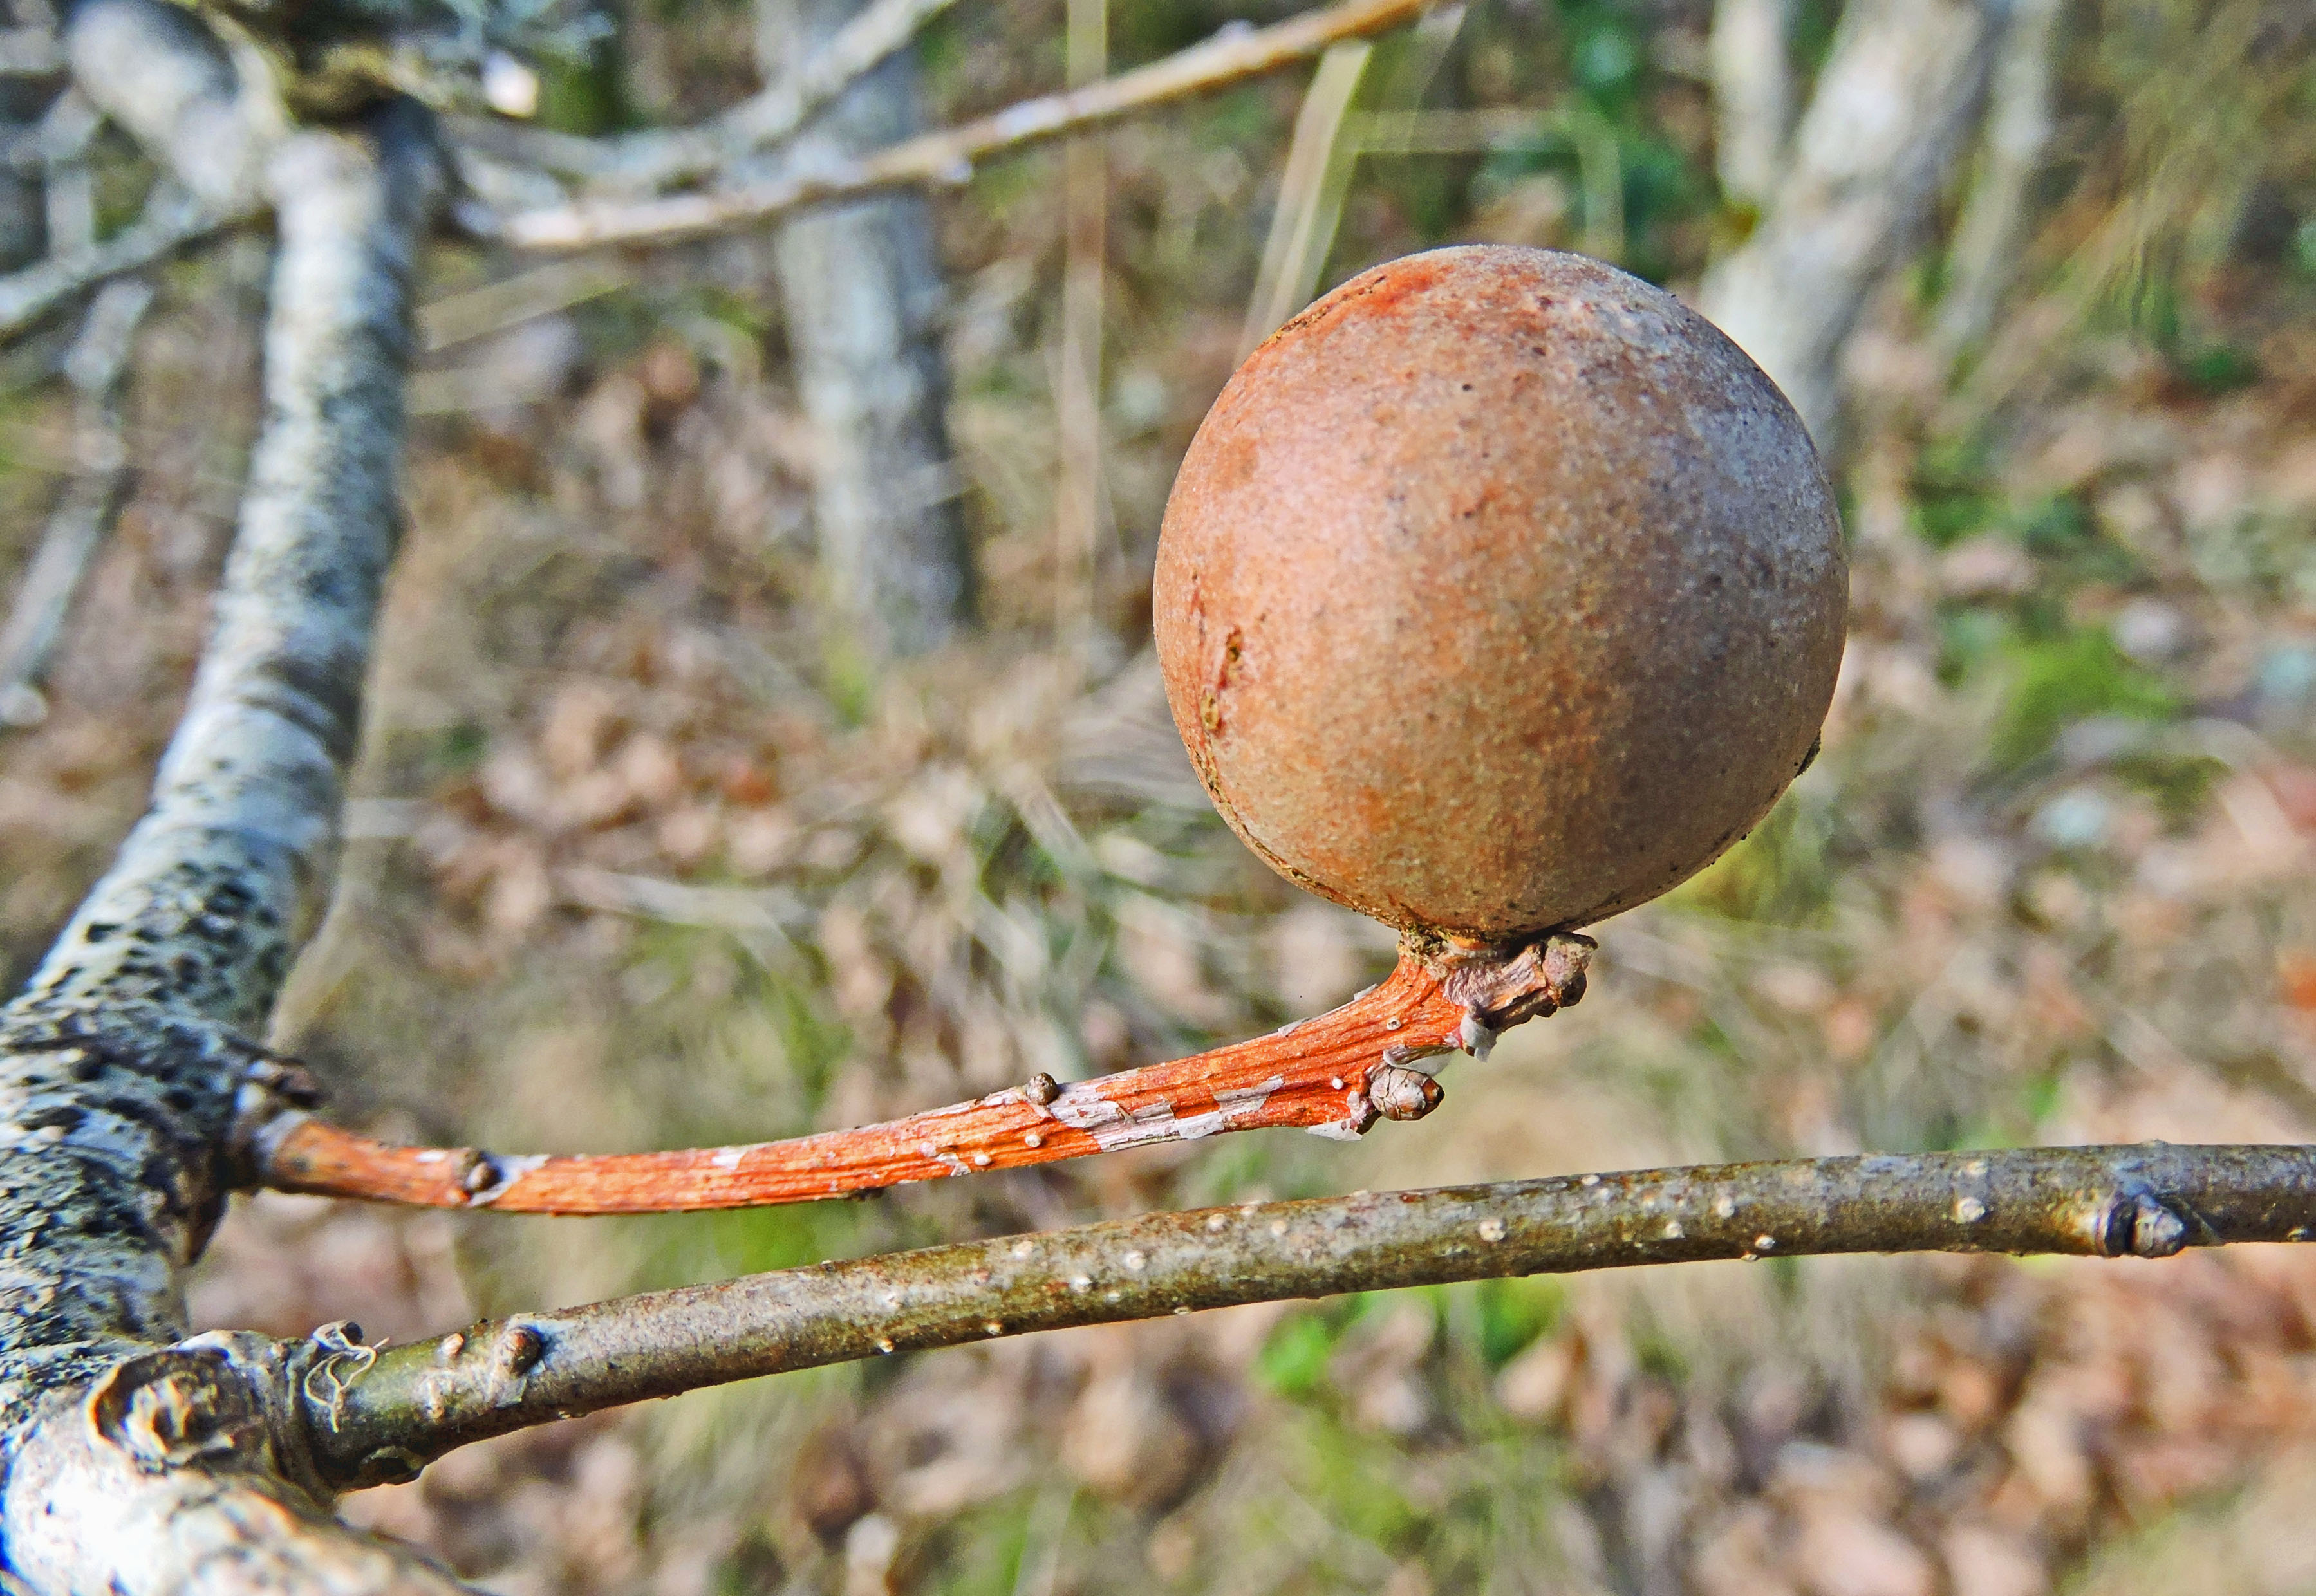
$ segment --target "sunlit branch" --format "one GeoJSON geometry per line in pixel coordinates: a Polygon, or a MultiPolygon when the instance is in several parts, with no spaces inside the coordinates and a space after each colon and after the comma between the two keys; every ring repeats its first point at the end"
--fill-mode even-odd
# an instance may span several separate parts
{"type": "Polygon", "coordinates": [[[1456,1051],[1484,1051],[1499,1031],[1578,1000],[1592,943],[1558,934],[1510,954],[1426,955],[1406,951],[1389,980],[1344,1006],[1273,1033],[1189,1058],[1064,1086],[1047,1077],[985,1097],[878,1125],[747,1146],[607,1156],[512,1156],[473,1149],[398,1147],[352,1134],[294,1110],[251,1129],[259,1181],[276,1189],[423,1205],[570,1215],[671,1211],[785,1203],[1253,1129],[1298,1128],[1354,1139],[1380,1118],[1418,1119],[1439,1101],[1434,1061],[1456,1051]]]}
{"type": "Polygon", "coordinates": [[[787,1370],[1026,1333],[1249,1303],[1479,1279],[1715,1259],[1927,1250],[2164,1257],[2189,1246],[2308,1239],[2316,1222],[2316,1148],[2150,1145],[1773,1162],[1581,1176],[1154,1214],[1070,1229],[829,1264],[480,1325],[449,1336],[346,1361],[342,1379],[304,1383],[317,1465],[325,1477],[347,1485],[403,1477],[455,1446],[577,1413],[787,1370]]]}

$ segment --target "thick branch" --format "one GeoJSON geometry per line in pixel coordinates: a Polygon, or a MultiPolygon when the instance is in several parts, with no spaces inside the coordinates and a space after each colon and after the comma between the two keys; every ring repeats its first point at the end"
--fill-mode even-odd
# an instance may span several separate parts
{"type": "Polygon", "coordinates": [[[1208,40],[1145,67],[1080,89],[1022,102],[975,123],[905,141],[867,158],[753,185],[636,202],[599,201],[520,214],[507,220],[506,237],[518,246],[545,250],[572,250],[620,243],[663,244],[753,226],[801,208],[898,188],[951,186],[968,181],[978,160],[1118,120],[1155,106],[1267,74],[1318,54],[1337,41],[1387,31],[1420,15],[1430,0],[1345,0],[1262,30],[1225,29],[1208,40]]]}
{"type": "Polygon", "coordinates": [[[1931,214],[1937,189],[1976,120],[1987,76],[1998,7],[1994,0],[1856,0],[1844,10],[1834,44],[1757,229],[1747,242],[1711,269],[1700,288],[1700,308],[1749,353],[1786,393],[1823,451],[1831,450],[1839,406],[1838,360],[1874,287],[1912,244],[1931,214]]]}
{"type": "Polygon", "coordinates": [[[254,1134],[262,1183],[278,1189],[425,1205],[572,1215],[687,1210],[786,1203],[1244,1130],[1292,1127],[1354,1139],[1381,1117],[1418,1119],[1439,1101],[1432,1060],[1456,1051],[1484,1051],[1498,1031],[1579,1000],[1592,943],[1558,934],[1511,954],[1428,958],[1406,951],[1390,979],[1342,1007],[1270,1034],[1189,1058],[1062,1086],[1047,1077],[984,1098],[886,1123],[781,1141],[716,1148],[592,1157],[511,1157],[471,1149],[395,1147],[356,1136],[293,1111],[254,1134]]]}
{"type": "Polygon", "coordinates": [[[162,0],[82,0],[71,12],[66,40],[76,86],[216,215],[236,216],[252,210],[263,197],[271,155],[289,132],[281,109],[253,52],[232,55],[188,8],[162,0]]]}
{"type": "Polygon", "coordinates": [[[423,112],[401,103],[352,131],[297,134],[275,148],[267,179],[281,235],[264,357],[266,413],[209,644],[146,815],[0,1026],[0,1438],[8,1466],[0,1530],[10,1569],[40,1591],[446,1591],[456,1587],[412,1561],[330,1527],[261,1411],[274,1375],[204,1354],[154,1349],[184,1333],[182,1277],[222,1206],[236,1111],[263,1089],[263,1062],[240,1034],[261,1021],[327,883],[343,769],[352,751],[371,624],[399,522],[397,483],[411,270],[436,178],[432,133],[423,112]]]}
{"type": "Polygon", "coordinates": [[[1765,1255],[1934,1250],[2164,1257],[2190,1246],[2308,1239],[2316,1230],[2316,1148],[2286,1146],[2184,1147],[2156,1145],[1763,1162],[1161,1213],[1056,1232],[945,1246],[767,1274],[494,1323],[379,1354],[367,1370],[308,1399],[317,1465],[327,1478],[351,1484],[403,1477],[454,1446],[563,1416],[780,1371],[1018,1334],[1247,1303],[1475,1279],[1765,1255]]]}

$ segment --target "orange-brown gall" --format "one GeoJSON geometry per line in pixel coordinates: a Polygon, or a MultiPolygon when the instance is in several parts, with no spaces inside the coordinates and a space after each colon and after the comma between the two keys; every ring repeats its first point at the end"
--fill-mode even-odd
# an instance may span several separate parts
{"type": "Polygon", "coordinates": [[[1282,328],[1240,368],[1200,428],[1174,484],[1159,546],[1154,596],[1158,652],[1176,724],[1219,811],[1257,852],[1293,881],[1402,928],[1491,942],[1595,921],[1659,895],[1709,863],[1757,822],[1806,761],[1831,698],[1844,635],[1848,574],[1836,509],[1807,434],[1783,395],[1732,341],[1668,294],[1584,257],[1531,249],[1468,246],[1410,256],[1357,277],[1282,328]]]}

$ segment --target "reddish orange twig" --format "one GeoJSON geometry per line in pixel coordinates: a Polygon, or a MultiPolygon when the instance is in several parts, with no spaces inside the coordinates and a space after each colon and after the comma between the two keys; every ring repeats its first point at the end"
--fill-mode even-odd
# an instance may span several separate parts
{"type": "Polygon", "coordinates": [[[1389,980],[1340,1008],[1267,1035],[1184,1059],[1064,1086],[1040,1074],[1024,1086],[877,1125],[779,1141],[713,1148],[601,1156],[508,1156],[477,1149],[402,1148],[347,1132],[300,1113],[284,1113],[254,1136],[261,1184],[276,1189],[429,1206],[572,1215],[677,1211],[787,1203],[1252,1128],[1295,1127],[1353,1139],[1380,1117],[1419,1119],[1441,1098],[1424,1060],[1456,1050],[1483,1053],[1498,1031],[1578,1000],[1592,942],[1557,933],[1510,952],[1403,951],[1389,980]]]}

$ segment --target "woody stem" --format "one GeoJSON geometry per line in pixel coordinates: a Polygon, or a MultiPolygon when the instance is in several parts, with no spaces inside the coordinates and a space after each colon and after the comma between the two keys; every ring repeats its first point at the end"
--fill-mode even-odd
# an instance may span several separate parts
{"type": "Polygon", "coordinates": [[[1556,933],[1511,949],[1477,953],[1404,948],[1390,978],[1341,1007],[1274,1033],[1187,1058],[1064,1086],[1041,1074],[1025,1086],[884,1123],[778,1141],[708,1148],[597,1156],[511,1156],[477,1149],[401,1147],[351,1133],[299,1112],[277,1113],[249,1134],[259,1184],[275,1189],[426,1206],[569,1215],[681,1211],[788,1203],[1244,1130],[1292,1127],[1354,1139],[1381,1117],[1421,1118],[1441,1097],[1427,1060],[1456,1051],[1483,1051],[1498,1031],[1577,1000],[1593,944],[1582,937],[1556,933]]]}

